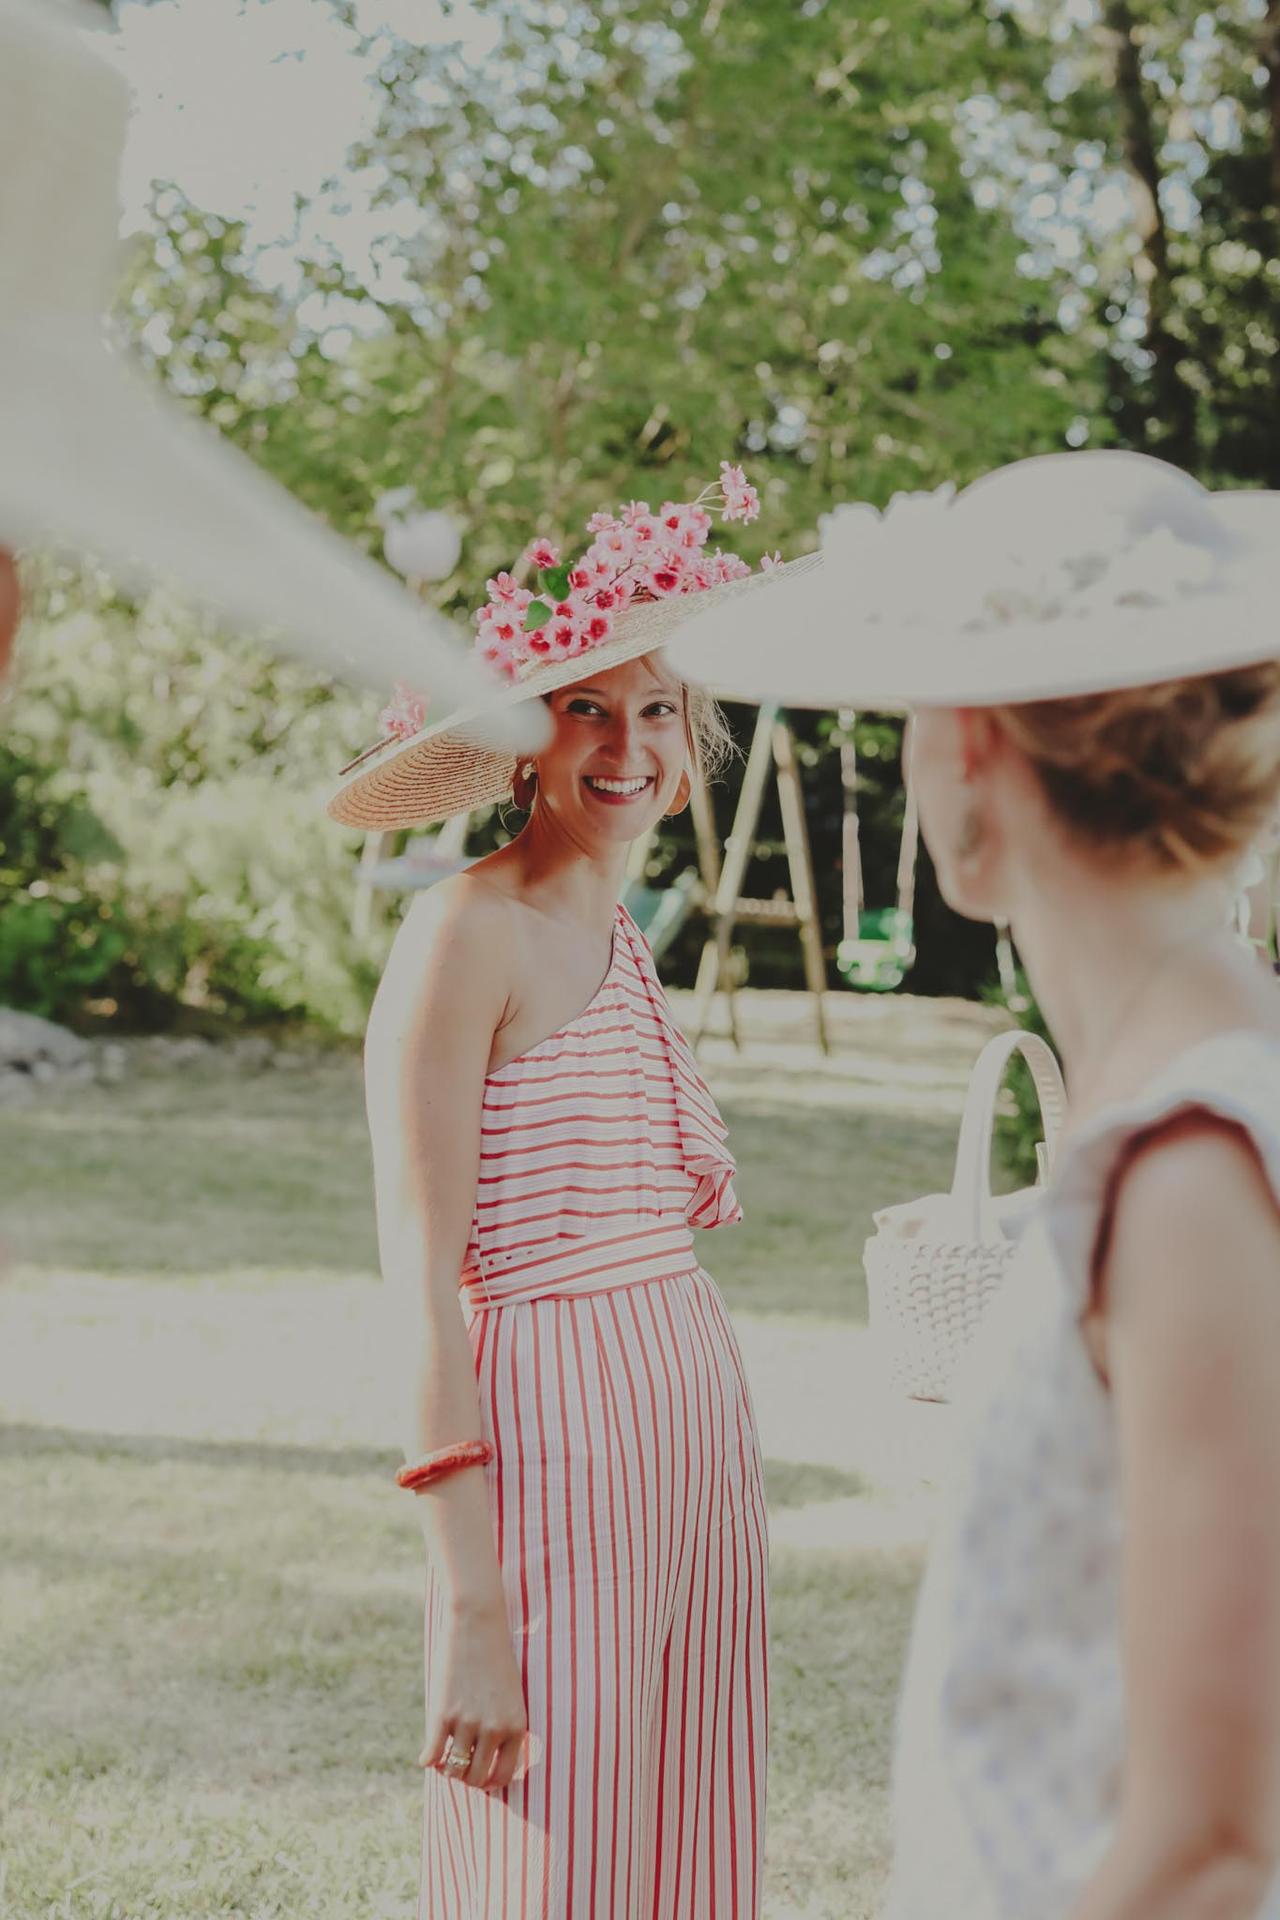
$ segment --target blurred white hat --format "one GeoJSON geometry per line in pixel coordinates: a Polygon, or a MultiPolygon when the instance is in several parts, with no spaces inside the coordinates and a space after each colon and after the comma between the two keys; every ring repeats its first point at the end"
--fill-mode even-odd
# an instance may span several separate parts
{"type": "Polygon", "coordinates": [[[118,176],[130,105],[126,84],[101,51],[101,16],[78,0],[0,0],[0,544],[48,546],[95,554],[126,584],[170,579],[215,613],[329,673],[383,690],[399,679],[430,690],[433,701],[474,708],[479,736],[516,749],[541,743],[540,710],[491,705],[492,687],[449,622],[406,592],[385,570],[332,531],[212,430],[189,419],[107,350],[101,332],[118,265],[118,176]]]}
{"type": "Polygon", "coordinates": [[[765,575],[732,604],[693,616],[668,648],[679,671],[738,697],[892,710],[912,706],[977,706],[1036,701],[1169,681],[1280,658],[1280,492],[1212,492],[1166,462],[1134,452],[1091,450],[1032,457],[993,471],[964,490],[897,496],[883,512],[864,504],[839,508],[824,519],[820,564],[765,575]]]}

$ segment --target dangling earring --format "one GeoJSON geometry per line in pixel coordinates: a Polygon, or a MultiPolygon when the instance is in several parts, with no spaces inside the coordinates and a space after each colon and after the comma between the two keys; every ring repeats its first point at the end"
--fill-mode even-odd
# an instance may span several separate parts
{"type": "Polygon", "coordinates": [[[691,800],[692,786],[689,773],[686,769],[682,774],[672,805],[663,817],[669,819],[674,818],[687,808],[691,800]]]}
{"type": "Polygon", "coordinates": [[[512,794],[515,805],[526,813],[532,810],[537,790],[537,772],[535,764],[531,762],[518,768],[513,779],[512,794]]]}

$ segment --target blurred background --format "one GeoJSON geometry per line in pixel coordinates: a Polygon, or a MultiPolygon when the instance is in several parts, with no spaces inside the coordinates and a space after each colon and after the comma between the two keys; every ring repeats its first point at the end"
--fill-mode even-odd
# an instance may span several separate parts
{"type": "MultiPolygon", "coordinates": [[[[1216,484],[1278,484],[1280,411],[1274,319],[1280,287],[1280,8],[1275,1],[899,0],[881,12],[819,0],[487,0],[116,0],[120,58],[138,94],[126,183],[124,271],[113,326],[122,346],[343,532],[380,552],[377,499],[400,488],[457,523],[461,555],[432,594],[463,619],[535,529],[572,541],[592,509],[634,496],[683,498],[730,456],[760,485],[764,509],[739,550],[805,552],[831,502],[938,485],[1034,450],[1113,443],[1161,453],[1216,484]]],[[[318,685],[163,602],[123,602],[105,579],[46,571],[34,583],[34,613],[0,752],[0,1001],[69,1021],[138,1026],[286,1019],[357,1032],[385,942],[384,912],[352,921],[357,841],[325,824],[319,805],[334,771],[375,733],[376,704],[318,685]]],[[[861,717],[858,767],[868,899],[890,899],[901,813],[896,724],[861,717]]],[[[839,935],[840,785],[832,715],[796,718],[827,945],[839,935]]],[[[923,992],[977,992],[992,975],[991,938],[948,917],[923,875],[915,985],[923,992]]],[[[743,936],[753,984],[800,984],[796,942],[754,929],[743,936]]],[[[776,816],[765,813],[759,893],[785,879],[776,816]]],[[[656,876],[688,863],[687,820],[653,854],[656,876]]],[[[698,942],[692,927],[667,956],[670,978],[689,978],[698,942]]],[[[477,821],[471,851],[505,829],[477,821]]],[[[726,825],[740,769],[718,797],[726,825]]]]}
{"type": "MultiPolygon", "coordinates": [[[[732,533],[743,557],[808,551],[831,504],[938,486],[1034,451],[1113,444],[1158,452],[1215,484],[1280,486],[1280,0],[866,0],[115,0],[116,52],[137,93],[126,180],[117,344],[350,538],[383,555],[379,502],[447,516],[429,595],[461,623],[536,532],[572,545],[592,510],[632,498],[689,498],[730,457],[760,487],[760,520],[732,533]]],[[[0,1917],[16,1920],[407,1920],[415,1907],[419,1822],[421,1541],[395,1484],[397,1418],[388,1401],[357,1037],[404,893],[360,887],[365,846],[322,813],[336,770],[376,734],[380,700],[321,683],[157,593],[133,602],[100,573],[32,562],[17,673],[0,729],[0,1287],[0,1917]]],[[[772,1546],[773,1682],[766,1920],[871,1920],[890,1849],[886,1796],[897,1677],[950,1436],[948,1407],[904,1400],[870,1331],[860,1250],[878,1209],[950,1187],[958,1118],[975,1054],[998,1025],[994,934],[948,916],[922,863],[909,992],[853,994],[830,965],[823,1053],[803,993],[803,967],[794,929],[739,928],[741,1052],[713,1032],[701,1060],[730,1125],[748,1223],[706,1250],[741,1340],[764,1439],[772,1546]]],[[[791,714],[828,964],[842,934],[843,784],[837,716],[791,714]]],[[[854,729],[867,901],[892,903],[904,810],[897,720],[861,714],[854,729]]],[[[769,792],[749,892],[790,886],[777,796],[769,792]]],[[[703,921],[690,913],[662,959],[686,1022],[703,921]]],[[[649,853],[656,895],[696,861],[687,815],[649,853]]],[[[1025,1085],[1013,1136],[1026,1170],[1037,1126],[1025,1085]]],[[[744,779],[740,761],[715,792],[723,836],[744,779]]],[[[471,823],[475,853],[516,824],[496,812],[471,823]]],[[[756,715],[729,710],[744,746],[756,715]]]]}

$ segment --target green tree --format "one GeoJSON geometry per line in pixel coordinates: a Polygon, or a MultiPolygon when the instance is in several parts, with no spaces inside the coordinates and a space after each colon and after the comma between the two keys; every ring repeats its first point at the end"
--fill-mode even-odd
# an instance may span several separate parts
{"type": "MultiPolygon", "coordinates": [[[[1212,480],[1276,483],[1280,1],[1228,0],[1211,16],[1189,0],[980,0],[905,0],[884,14],[808,0],[492,0],[480,10],[494,43],[476,60],[462,42],[415,46],[382,31],[362,43],[381,103],[375,130],[326,201],[371,221],[365,253],[301,243],[286,264],[254,254],[243,228],[160,190],[150,246],[137,255],[117,315],[122,336],[165,383],[346,534],[376,549],[376,497],[406,483],[461,521],[465,546],[439,600],[462,616],[538,528],[571,540],[594,507],[622,497],[679,495],[730,454],[750,466],[765,508],[741,550],[806,551],[831,503],[965,479],[1002,460],[1067,444],[1126,444],[1164,453],[1212,480]]],[[[347,947],[342,902],[354,846],[325,827],[292,862],[280,839],[317,806],[324,779],[371,731],[377,703],[318,688],[160,607],[103,609],[88,592],[99,640],[129,632],[126,664],[84,710],[39,675],[18,705],[126,853],[148,899],[228,904],[227,927],[251,928],[269,995],[354,1023],[372,961],[347,947]],[[172,821],[203,792],[209,817],[246,820],[270,790],[277,907],[221,860],[176,892],[172,821]],[[283,948],[301,937],[285,906],[308,873],[327,875],[306,913],[307,940],[340,956],[321,986],[283,948]],[[124,802],[141,760],[147,767],[146,803],[124,802]]],[[[901,811],[897,726],[865,715],[860,729],[869,891],[887,896],[901,811]]],[[[800,723],[820,885],[837,936],[840,791],[828,716],[800,723]]],[[[920,985],[969,989],[990,965],[987,937],[955,922],[925,889],[920,985]]],[[[790,964],[790,951],[762,943],[752,958],[760,979],[790,964]]],[[[677,824],[660,858],[687,858],[677,824]]],[[[168,968],[178,996],[201,985],[168,968]]]]}

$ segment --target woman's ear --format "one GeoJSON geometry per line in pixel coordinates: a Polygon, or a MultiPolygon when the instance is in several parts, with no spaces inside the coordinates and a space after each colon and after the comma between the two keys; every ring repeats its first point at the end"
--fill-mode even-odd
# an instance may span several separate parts
{"type": "Polygon", "coordinates": [[[993,760],[997,757],[1003,736],[995,717],[986,709],[956,709],[955,718],[960,775],[965,782],[970,782],[978,775],[988,770],[993,760]]]}
{"type": "Polygon", "coordinates": [[[669,819],[677,816],[687,808],[691,800],[692,786],[691,777],[687,769],[682,774],[673,800],[664,817],[669,819]]]}

